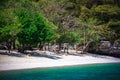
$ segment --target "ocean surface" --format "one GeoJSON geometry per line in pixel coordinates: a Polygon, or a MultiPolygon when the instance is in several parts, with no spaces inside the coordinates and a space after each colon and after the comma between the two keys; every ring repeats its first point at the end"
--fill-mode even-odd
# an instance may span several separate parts
{"type": "Polygon", "coordinates": [[[47,68],[40,68],[36,69],[24,70],[12,71],[0,72],[0,80],[120,80],[120,63],[111,63],[107,64],[95,64],[87,65],[71,66],[63,67],[47,68]]]}

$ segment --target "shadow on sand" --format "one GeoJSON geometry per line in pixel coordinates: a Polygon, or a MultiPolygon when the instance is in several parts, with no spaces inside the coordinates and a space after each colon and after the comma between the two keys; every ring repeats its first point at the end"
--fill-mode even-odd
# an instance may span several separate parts
{"type": "Polygon", "coordinates": [[[88,53],[87,55],[97,58],[102,58],[109,59],[114,57],[109,56],[96,54],[88,53]]]}
{"type": "Polygon", "coordinates": [[[54,60],[60,59],[62,58],[54,55],[48,54],[42,54],[35,52],[33,53],[31,53],[30,56],[37,57],[43,57],[51,59],[56,59],[54,60]]]}
{"type": "Polygon", "coordinates": [[[18,53],[13,53],[15,52],[10,53],[6,52],[0,52],[0,55],[6,55],[14,57],[24,57],[25,55],[18,53]]]}
{"type": "Polygon", "coordinates": [[[81,57],[86,55],[83,54],[81,53],[74,54],[76,53],[68,53],[68,55],[79,56],[81,57]]]}
{"type": "Polygon", "coordinates": [[[9,53],[6,51],[0,51],[0,55],[6,55],[14,57],[24,57],[28,55],[28,56],[33,57],[43,57],[51,59],[56,59],[54,60],[60,59],[62,58],[55,55],[47,54],[42,54],[35,52],[23,53],[13,52],[9,53]]]}

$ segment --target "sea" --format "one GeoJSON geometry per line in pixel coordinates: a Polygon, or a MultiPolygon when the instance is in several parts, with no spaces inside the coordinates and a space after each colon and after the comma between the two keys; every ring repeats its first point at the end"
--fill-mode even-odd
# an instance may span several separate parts
{"type": "Polygon", "coordinates": [[[120,80],[120,63],[108,63],[104,64],[90,64],[84,65],[68,66],[60,67],[44,68],[38,68],[25,70],[21,70],[7,71],[0,72],[0,80],[120,80]]]}

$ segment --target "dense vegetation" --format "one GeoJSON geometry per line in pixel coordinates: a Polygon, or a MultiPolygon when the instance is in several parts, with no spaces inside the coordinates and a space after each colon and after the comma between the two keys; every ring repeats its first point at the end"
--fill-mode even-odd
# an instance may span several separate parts
{"type": "Polygon", "coordinates": [[[19,46],[24,47],[26,46],[37,47],[41,48],[45,43],[51,44],[56,43],[60,44],[65,43],[69,43],[70,45],[81,44],[85,47],[90,43],[92,42],[96,42],[103,38],[110,41],[112,46],[116,40],[119,44],[120,42],[120,16],[119,18],[120,12],[120,0],[1,0],[0,5],[0,43],[8,43],[12,45],[10,46],[14,49],[19,46]]]}

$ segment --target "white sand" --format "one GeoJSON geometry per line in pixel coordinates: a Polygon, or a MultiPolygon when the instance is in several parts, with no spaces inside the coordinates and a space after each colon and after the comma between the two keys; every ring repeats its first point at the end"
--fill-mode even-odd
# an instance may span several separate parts
{"type": "Polygon", "coordinates": [[[74,65],[92,64],[101,63],[120,63],[120,59],[118,58],[110,57],[106,56],[102,56],[93,54],[84,54],[80,55],[82,54],[76,55],[61,55],[49,54],[51,53],[47,52],[46,51],[47,55],[45,53],[45,56],[42,52],[43,55],[35,56],[30,56],[22,55],[18,53],[12,52],[15,53],[11,55],[13,56],[7,55],[1,55],[0,53],[0,71],[11,70],[25,69],[36,68],[51,67],[63,66],[74,65]],[[18,57],[18,55],[20,56],[22,57],[18,57]]]}

